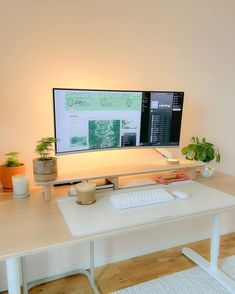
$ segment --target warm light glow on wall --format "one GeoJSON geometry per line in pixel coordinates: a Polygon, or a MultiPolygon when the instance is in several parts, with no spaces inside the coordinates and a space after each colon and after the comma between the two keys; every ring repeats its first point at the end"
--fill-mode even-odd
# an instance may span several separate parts
{"type": "MultiPolygon", "coordinates": [[[[0,128],[0,160],[4,153],[11,151],[21,151],[20,158],[25,163],[27,172],[32,179],[32,160],[35,156],[34,150],[37,140],[47,136],[53,136],[52,87],[73,88],[148,90],[164,90],[185,91],[185,98],[181,142],[184,146],[192,135],[204,136],[218,145],[222,155],[222,160],[218,168],[234,174],[235,160],[233,154],[235,143],[233,139],[234,113],[235,104],[234,95],[234,83],[230,77],[234,77],[234,41],[231,37],[234,33],[234,4],[224,5],[222,1],[214,3],[210,0],[205,3],[203,7],[188,1],[148,1],[148,5],[143,1],[48,1],[42,4],[42,1],[7,1],[1,4],[1,23],[6,29],[1,32],[2,43],[0,49],[1,63],[0,128]],[[195,16],[200,14],[200,22],[195,16]]],[[[59,173],[85,166],[99,166],[150,161],[154,155],[150,150],[133,150],[129,151],[115,151],[59,156],[59,173]]]]}

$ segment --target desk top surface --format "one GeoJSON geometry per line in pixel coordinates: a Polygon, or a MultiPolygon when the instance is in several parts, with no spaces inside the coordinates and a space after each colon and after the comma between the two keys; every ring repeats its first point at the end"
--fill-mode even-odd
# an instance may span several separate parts
{"type": "MultiPolygon", "coordinates": [[[[35,189],[30,197],[25,199],[12,199],[12,193],[0,193],[0,230],[1,234],[0,251],[0,260],[3,260],[12,257],[20,256],[43,251],[55,247],[71,245],[86,239],[91,239],[91,235],[95,237],[93,233],[89,235],[78,238],[72,236],[65,222],[57,204],[57,199],[67,193],[68,186],[62,187],[53,188],[51,201],[45,201],[41,192],[41,189],[35,189]]],[[[229,193],[235,196],[235,176],[225,175],[217,172],[212,178],[205,178],[199,177],[197,181],[220,190],[224,192],[229,193]]],[[[225,204],[221,203],[218,207],[214,207],[217,210],[224,210],[229,204],[227,201],[225,204]]],[[[231,206],[235,205],[235,198],[229,197],[231,206]]],[[[95,208],[95,206],[90,206],[91,210],[95,208]]],[[[212,211],[213,207],[208,207],[212,211]]],[[[143,208],[138,209],[143,211],[143,208]]],[[[106,231],[106,237],[108,234],[106,231]]]]}
{"type": "Polygon", "coordinates": [[[179,199],[175,197],[173,201],[170,202],[119,210],[115,209],[110,202],[110,195],[117,195],[123,191],[109,191],[105,193],[97,193],[97,202],[89,206],[76,204],[76,197],[63,197],[58,199],[57,202],[72,235],[80,239],[89,238],[96,239],[104,236],[105,237],[122,232],[137,229],[146,226],[163,222],[169,221],[216,212],[229,210],[235,207],[235,197],[219,190],[202,184],[195,181],[185,181],[166,185],[162,185],[133,188],[128,190],[134,191],[163,188],[169,192],[179,190],[187,193],[191,196],[187,199],[179,199]]]}

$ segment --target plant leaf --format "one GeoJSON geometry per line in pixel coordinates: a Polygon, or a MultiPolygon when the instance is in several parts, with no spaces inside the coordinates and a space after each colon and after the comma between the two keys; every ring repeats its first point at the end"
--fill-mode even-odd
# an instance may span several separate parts
{"type": "Polygon", "coordinates": [[[201,151],[203,152],[198,153],[197,157],[199,161],[204,161],[206,159],[206,155],[207,156],[205,151],[201,151]]]}
{"type": "Polygon", "coordinates": [[[187,146],[183,148],[182,147],[181,153],[184,155],[186,155],[188,151],[188,147],[187,146]]]}

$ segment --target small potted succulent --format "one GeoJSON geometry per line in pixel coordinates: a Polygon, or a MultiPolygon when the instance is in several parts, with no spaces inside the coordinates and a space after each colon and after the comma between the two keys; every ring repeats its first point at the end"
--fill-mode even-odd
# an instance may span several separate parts
{"type": "Polygon", "coordinates": [[[13,187],[12,180],[12,176],[22,174],[26,173],[25,172],[25,165],[19,161],[18,156],[20,152],[14,152],[16,151],[12,152],[11,152],[4,154],[7,157],[3,165],[0,166],[0,180],[4,190],[7,191],[12,191],[13,187]]]}
{"type": "Polygon", "coordinates": [[[51,151],[54,150],[53,146],[57,139],[53,137],[45,137],[38,141],[35,150],[35,152],[39,154],[40,157],[33,160],[33,166],[34,180],[38,182],[43,182],[52,181],[56,179],[58,174],[57,167],[57,158],[55,157],[50,156],[51,151]]]}
{"type": "Polygon", "coordinates": [[[209,177],[213,175],[215,170],[213,166],[212,168],[208,163],[214,160],[218,163],[220,162],[221,158],[220,154],[218,149],[214,144],[207,142],[205,138],[200,139],[197,137],[192,137],[189,144],[183,148],[182,149],[181,151],[183,155],[185,155],[186,159],[200,161],[207,163],[201,170],[201,174],[204,176],[209,177]]]}

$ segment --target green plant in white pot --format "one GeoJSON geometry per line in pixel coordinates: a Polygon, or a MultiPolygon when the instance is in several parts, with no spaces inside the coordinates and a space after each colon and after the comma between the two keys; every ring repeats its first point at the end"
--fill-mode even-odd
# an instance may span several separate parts
{"type": "Polygon", "coordinates": [[[213,175],[215,170],[214,168],[207,164],[210,164],[208,163],[214,160],[218,163],[220,162],[221,158],[218,148],[213,144],[209,142],[204,138],[200,139],[197,137],[192,137],[189,144],[187,146],[183,147],[181,151],[183,155],[185,155],[186,159],[200,161],[207,163],[201,170],[201,174],[204,176],[209,177],[213,175]]]}
{"type": "Polygon", "coordinates": [[[52,137],[45,137],[38,141],[34,152],[39,153],[40,157],[33,160],[33,169],[34,177],[35,181],[41,182],[52,181],[56,179],[58,174],[57,167],[57,158],[55,157],[50,156],[51,151],[55,150],[54,149],[54,144],[57,140],[56,138],[52,137]]]}

